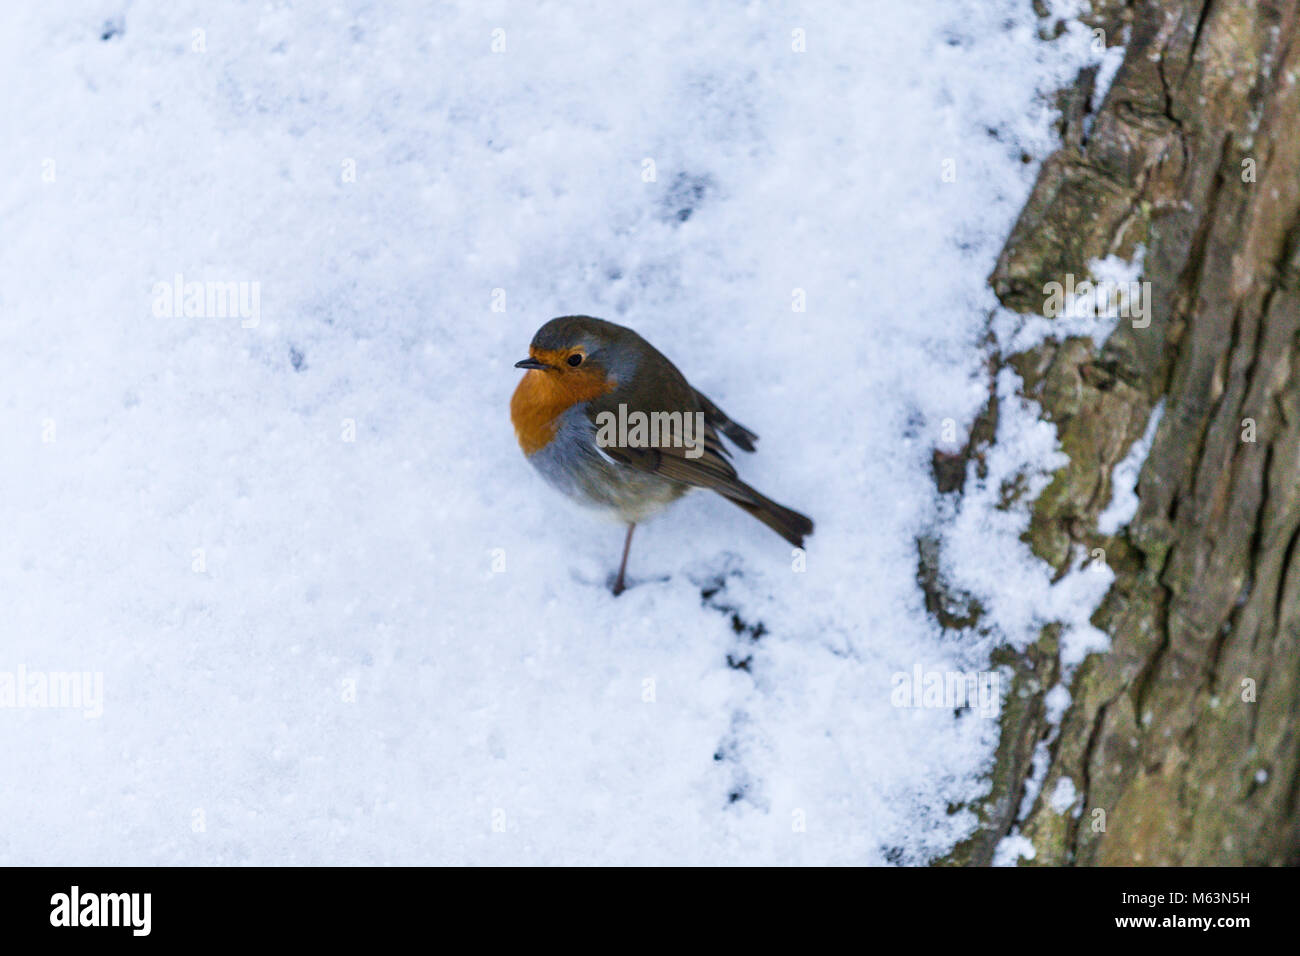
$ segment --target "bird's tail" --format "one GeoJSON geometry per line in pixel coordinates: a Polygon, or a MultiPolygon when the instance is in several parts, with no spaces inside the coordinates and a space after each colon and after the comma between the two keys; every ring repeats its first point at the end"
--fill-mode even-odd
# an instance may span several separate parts
{"type": "Polygon", "coordinates": [[[814,527],[813,521],[805,515],[772,501],[751,487],[741,482],[735,482],[736,490],[744,492],[745,497],[735,496],[722,492],[726,498],[771,528],[793,545],[800,548],[804,547],[804,537],[812,534],[814,527]]]}

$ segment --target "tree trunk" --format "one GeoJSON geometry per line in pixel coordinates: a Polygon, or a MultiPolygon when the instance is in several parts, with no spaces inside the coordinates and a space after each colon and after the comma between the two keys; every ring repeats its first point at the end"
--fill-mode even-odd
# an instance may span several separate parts
{"type": "Polygon", "coordinates": [[[1096,4],[1089,23],[1126,48],[1123,64],[1097,114],[1084,123],[1095,69],[1064,96],[1063,145],[1047,162],[990,279],[1002,304],[1023,313],[1043,312],[1045,284],[1088,275],[1090,260],[1145,250],[1143,278],[1152,284],[1150,325],[1123,320],[1098,353],[1090,339],[1070,339],[999,359],[1022,374],[1025,392],[1040,402],[1071,460],[1033,505],[1028,543],[1062,574],[1080,548],[1101,549],[1117,579],[1092,621],[1113,638],[1110,652],[1089,657],[1070,677],[1071,703],[1058,728],[1049,724],[1042,699],[1060,674],[1054,627],[1020,658],[981,828],[948,862],[988,863],[999,839],[1014,827],[1034,845],[1036,864],[1287,864],[1300,860],[1297,762],[1300,746],[1300,136],[1300,0],[1139,0],[1096,4]],[[1165,408],[1139,482],[1140,507],[1132,523],[1112,537],[1097,533],[1097,515],[1111,499],[1111,475],[1161,400],[1165,408]],[[1050,741],[1050,763],[1032,808],[1017,816],[1035,746],[1050,741]],[[1062,778],[1072,781],[1079,799],[1062,813],[1048,799],[1062,778]]]}

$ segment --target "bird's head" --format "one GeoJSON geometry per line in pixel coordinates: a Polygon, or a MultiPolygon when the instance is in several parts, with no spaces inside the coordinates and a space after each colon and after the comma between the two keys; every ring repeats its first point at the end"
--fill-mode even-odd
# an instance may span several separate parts
{"type": "Polygon", "coordinates": [[[529,348],[529,357],[516,363],[515,367],[555,377],[555,385],[576,392],[585,392],[595,389],[606,391],[630,379],[635,370],[643,342],[635,332],[622,326],[589,316],[565,316],[550,320],[537,331],[529,348]]]}

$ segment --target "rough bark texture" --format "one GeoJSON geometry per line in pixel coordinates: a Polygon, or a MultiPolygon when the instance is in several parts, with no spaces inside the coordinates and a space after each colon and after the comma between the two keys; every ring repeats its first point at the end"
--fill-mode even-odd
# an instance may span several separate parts
{"type": "Polygon", "coordinates": [[[1071,339],[1005,358],[1057,427],[1070,461],[1034,504],[1028,541],[1039,556],[1063,573],[1080,548],[1101,549],[1117,580],[1092,620],[1113,638],[1110,652],[1088,658],[1069,679],[1072,702],[1058,729],[1048,725],[1042,698],[1060,673],[1053,629],[1017,661],[990,796],[979,809],[982,828],[946,862],[987,864],[998,839],[1014,826],[1035,845],[1034,864],[1286,864],[1300,860],[1297,763],[1300,752],[1300,31],[1300,0],[1139,0],[1095,4],[1090,23],[1127,48],[1123,64],[1090,127],[1084,120],[1095,72],[1063,96],[1062,148],[1048,160],[990,279],[1001,302],[1019,312],[1043,312],[1046,283],[1089,275],[1088,261],[1145,247],[1144,278],[1152,287],[1152,317],[1146,329],[1124,319],[1099,351],[1088,339],[1071,339]],[[1097,534],[1096,519],[1111,497],[1110,477],[1161,399],[1166,407],[1139,482],[1140,509],[1130,525],[1111,538],[1097,534]],[[1049,740],[1051,760],[1040,793],[1025,817],[1017,817],[1033,748],[1049,740]],[[1060,813],[1048,800],[1064,777],[1079,791],[1073,807],[1060,813]]]}

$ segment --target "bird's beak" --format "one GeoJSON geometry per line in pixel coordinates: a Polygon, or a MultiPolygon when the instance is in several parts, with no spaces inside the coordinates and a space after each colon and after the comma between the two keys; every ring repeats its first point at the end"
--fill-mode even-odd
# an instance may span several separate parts
{"type": "Polygon", "coordinates": [[[516,368],[532,370],[546,370],[549,366],[535,359],[530,357],[515,363],[516,368]]]}

